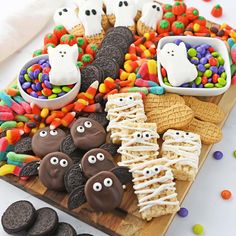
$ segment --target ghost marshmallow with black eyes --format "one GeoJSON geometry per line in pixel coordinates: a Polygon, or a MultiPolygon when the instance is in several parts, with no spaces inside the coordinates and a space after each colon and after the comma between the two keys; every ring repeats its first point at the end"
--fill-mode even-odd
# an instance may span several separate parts
{"type": "Polygon", "coordinates": [[[35,155],[42,158],[48,154],[52,152],[55,152],[60,150],[60,145],[66,136],[65,132],[62,130],[58,128],[59,129],[52,130],[48,127],[46,127],[38,130],[34,135],[32,139],[32,149],[35,155]]]}
{"type": "Polygon", "coordinates": [[[40,163],[39,170],[39,179],[43,184],[46,187],[51,190],[60,191],[64,191],[65,189],[64,180],[64,176],[69,167],[73,164],[73,162],[71,158],[65,154],[60,152],[54,152],[47,155],[46,155],[40,163]]]}

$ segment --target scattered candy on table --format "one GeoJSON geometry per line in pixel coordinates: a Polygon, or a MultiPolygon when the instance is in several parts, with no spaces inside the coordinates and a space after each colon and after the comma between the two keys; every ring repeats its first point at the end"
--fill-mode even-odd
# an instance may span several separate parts
{"type": "Polygon", "coordinates": [[[229,200],[232,196],[232,195],[231,191],[227,190],[223,190],[221,193],[221,197],[225,200],[229,200]]]}
{"type": "Polygon", "coordinates": [[[188,209],[183,207],[182,206],[178,212],[178,215],[181,217],[187,217],[188,215],[188,209]]]}
{"type": "Polygon", "coordinates": [[[236,150],[234,150],[233,154],[236,159],[236,150]]]}
{"type": "Polygon", "coordinates": [[[223,153],[220,151],[216,151],[213,153],[213,157],[217,160],[219,160],[223,158],[223,153]]]}
{"type": "Polygon", "coordinates": [[[192,229],[194,234],[196,235],[200,235],[204,233],[204,227],[200,224],[195,224],[192,229]]]}
{"type": "Polygon", "coordinates": [[[223,12],[223,11],[222,7],[218,4],[216,5],[212,8],[211,14],[212,16],[217,18],[222,16],[223,12]]]}

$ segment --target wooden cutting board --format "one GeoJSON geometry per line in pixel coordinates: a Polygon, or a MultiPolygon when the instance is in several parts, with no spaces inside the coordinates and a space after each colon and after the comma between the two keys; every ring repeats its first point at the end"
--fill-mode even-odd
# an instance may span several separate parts
{"type": "MultiPolygon", "coordinates": [[[[16,177],[12,176],[1,177],[6,181],[43,200],[48,203],[77,218],[111,235],[116,235],[129,236],[133,235],[138,236],[160,236],[164,235],[172,221],[175,214],[163,216],[152,220],[151,222],[147,222],[141,219],[141,217],[138,211],[137,200],[131,185],[127,188],[120,208],[108,213],[96,213],[86,204],[82,205],[80,208],[70,211],[66,208],[68,196],[66,193],[61,193],[48,190],[41,184],[37,177],[31,179],[27,181],[23,181],[16,177]]],[[[204,100],[210,101],[222,107],[226,115],[224,121],[219,126],[222,128],[236,100],[236,85],[232,85],[228,91],[223,95],[215,97],[209,97],[204,100]]],[[[176,181],[176,184],[178,196],[178,200],[182,203],[193,182],[176,181]]],[[[200,158],[200,168],[206,159],[208,154],[212,147],[212,145],[203,145],[203,146],[200,158]]]]}

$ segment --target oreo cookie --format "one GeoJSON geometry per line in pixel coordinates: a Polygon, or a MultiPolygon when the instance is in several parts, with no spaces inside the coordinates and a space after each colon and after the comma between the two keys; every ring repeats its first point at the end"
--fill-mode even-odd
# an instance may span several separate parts
{"type": "Polygon", "coordinates": [[[81,87],[80,91],[83,92],[85,92],[93,82],[98,81],[100,85],[100,83],[102,83],[105,77],[104,73],[101,67],[94,65],[90,64],[81,70],[81,87]]]}
{"type": "Polygon", "coordinates": [[[77,234],[74,228],[70,224],[62,222],[60,222],[57,229],[56,234],[55,232],[54,236],[77,236],[77,234]]]}
{"type": "Polygon", "coordinates": [[[118,63],[120,67],[124,64],[124,54],[121,49],[114,45],[107,45],[99,49],[95,56],[95,60],[96,59],[100,57],[104,57],[102,56],[110,58],[114,60],[118,63]]]}
{"type": "Polygon", "coordinates": [[[17,142],[14,146],[14,152],[22,154],[33,154],[32,148],[31,143],[32,145],[32,138],[30,137],[25,137],[23,138],[17,142]]]}
{"type": "Polygon", "coordinates": [[[83,234],[79,234],[76,236],[93,236],[93,235],[85,233],[81,233],[83,234]]]}
{"type": "Polygon", "coordinates": [[[35,221],[37,215],[34,207],[30,202],[26,201],[17,201],[9,206],[3,214],[1,220],[2,225],[4,230],[9,234],[13,234],[28,230],[32,225],[35,221]]]}
{"type": "Polygon", "coordinates": [[[107,151],[114,157],[117,155],[117,151],[120,146],[116,144],[110,143],[106,143],[102,145],[98,148],[100,148],[103,149],[107,151]]]}
{"type": "Polygon", "coordinates": [[[91,64],[100,67],[104,72],[104,78],[110,77],[114,79],[118,78],[119,72],[119,64],[117,62],[110,58],[103,56],[93,60],[95,61],[91,64]]]}
{"type": "Polygon", "coordinates": [[[79,163],[75,163],[77,164],[72,165],[67,171],[64,176],[64,182],[66,190],[70,193],[71,192],[78,187],[84,185],[86,182],[86,178],[85,178],[79,163]]]}
{"type": "Polygon", "coordinates": [[[107,34],[105,38],[103,39],[102,43],[102,47],[104,47],[108,45],[113,45],[121,49],[124,55],[125,54],[126,54],[128,50],[130,44],[128,40],[123,34],[114,32],[110,32],[112,33],[107,34]]]}
{"type": "Polygon", "coordinates": [[[129,43],[129,45],[133,43],[134,41],[134,35],[131,30],[127,27],[122,26],[119,26],[111,28],[107,31],[107,35],[111,33],[119,33],[125,36],[127,40],[129,43]]]}
{"type": "Polygon", "coordinates": [[[80,186],[78,187],[71,192],[68,199],[68,203],[67,204],[69,209],[71,210],[76,208],[80,206],[86,202],[87,201],[84,193],[84,186],[80,186]]]}
{"type": "Polygon", "coordinates": [[[107,126],[109,122],[106,117],[107,115],[107,113],[106,112],[102,112],[100,113],[89,113],[91,114],[87,117],[94,120],[95,120],[100,123],[103,127],[106,127],[107,126]]]}
{"type": "Polygon", "coordinates": [[[68,155],[69,155],[75,151],[76,151],[77,147],[75,146],[71,135],[70,134],[66,136],[65,139],[61,142],[60,147],[60,151],[68,155]]]}
{"type": "Polygon", "coordinates": [[[46,208],[41,208],[37,210],[37,217],[35,222],[31,228],[29,230],[27,234],[27,236],[37,236],[54,235],[58,227],[58,216],[55,210],[51,209],[52,208],[44,207],[46,208]]]}

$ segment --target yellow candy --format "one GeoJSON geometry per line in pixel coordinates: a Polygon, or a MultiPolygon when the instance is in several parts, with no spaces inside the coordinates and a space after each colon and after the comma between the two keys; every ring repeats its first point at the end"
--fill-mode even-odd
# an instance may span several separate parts
{"type": "Polygon", "coordinates": [[[107,91],[105,84],[103,83],[101,83],[99,87],[99,92],[102,93],[106,93],[106,89],[107,91]]]}
{"type": "Polygon", "coordinates": [[[127,72],[122,70],[122,72],[120,74],[120,80],[124,81],[125,80],[127,79],[130,74],[131,73],[127,73],[127,72]]]}
{"type": "Polygon", "coordinates": [[[154,60],[148,60],[147,65],[148,63],[148,68],[149,74],[156,74],[157,72],[157,62],[154,60]]]}
{"type": "Polygon", "coordinates": [[[40,115],[42,118],[46,118],[47,117],[49,113],[49,109],[47,108],[43,108],[40,114],[40,115]]]}
{"type": "Polygon", "coordinates": [[[39,128],[44,128],[46,126],[45,123],[41,122],[43,123],[40,123],[39,128]]]}
{"type": "Polygon", "coordinates": [[[24,127],[24,123],[22,122],[18,122],[17,125],[18,128],[23,127],[24,127]]]}
{"type": "Polygon", "coordinates": [[[37,132],[38,128],[35,128],[31,129],[31,134],[35,134],[37,132]]]}
{"type": "Polygon", "coordinates": [[[4,176],[8,174],[13,174],[15,169],[15,166],[14,165],[6,164],[1,167],[0,168],[0,176],[4,176]]]}
{"type": "Polygon", "coordinates": [[[140,43],[139,48],[143,51],[147,50],[147,49],[142,43],[141,45],[140,43]]]}

